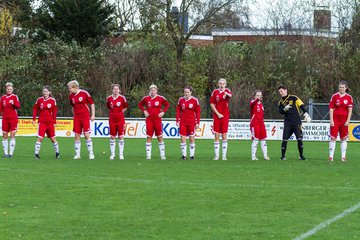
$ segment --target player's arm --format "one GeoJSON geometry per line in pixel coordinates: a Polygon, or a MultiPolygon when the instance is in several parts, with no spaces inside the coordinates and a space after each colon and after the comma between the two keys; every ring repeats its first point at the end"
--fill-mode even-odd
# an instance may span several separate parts
{"type": "Polygon", "coordinates": [[[232,94],[230,90],[228,89],[227,89],[224,94],[229,98],[232,98],[232,94]]]}
{"type": "Polygon", "coordinates": [[[221,118],[224,116],[216,109],[215,104],[211,103],[210,106],[213,112],[220,118],[221,118]]]}
{"type": "Polygon", "coordinates": [[[36,118],[38,110],[38,106],[37,102],[36,102],[33,107],[33,113],[32,124],[35,125],[36,123],[36,118]]]}
{"type": "Polygon", "coordinates": [[[129,106],[125,97],[124,96],[123,106],[123,110],[121,111],[125,112],[128,108],[129,106]]]}
{"type": "Polygon", "coordinates": [[[19,109],[21,105],[20,104],[19,98],[16,96],[16,97],[12,106],[14,107],[12,108],[19,109]]]}
{"type": "Polygon", "coordinates": [[[278,104],[278,110],[280,114],[285,114],[286,111],[284,110],[285,106],[282,104],[281,99],[278,104]]]}
{"type": "Polygon", "coordinates": [[[348,110],[348,114],[347,119],[345,123],[345,126],[348,126],[350,122],[352,114],[352,112],[353,108],[351,107],[349,107],[348,110]]]}
{"type": "Polygon", "coordinates": [[[164,99],[163,103],[164,107],[162,111],[165,113],[166,113],[170,106],[170,104],[164,97],[164,99]]]}
{"type": "Polygon", "coordinates": [[[111,107],[111,105],[110,102],[111,104],[110,98],[109,96],[106,101],[106,106],[110,111],[111,107]]]}
{"type": "Polygon", "coordinates": [[[178,126],[180,121],[181,107],[180,102],[179,101],[176,107],[176,123],[178,126]]]}
{"type": "Polygon", "coordinates": [[[333,112],[334,114],[334,110],[335,109],[331,108],[329,110],[330,124],[330,126],[333,127],[334,125],[334,119],[333,114],[334,116],[333,112]]]}
{"type": "Polygon", "coordinates": [[[93,102],[90,106],[91,110],[91,115],[90,120],[93,121],[95,120],[95,105],[93,102]]]}
{"type": "Polygon", "coordinates": [[[58,111],[58,107],[57,106],[56,101],[54,101],[54,105],[52,109],[53,123],[56,124],[57,115],[58,111]]]}
{"type": "Polygon", "coordinates": [[[200,104],[198,103],[196,107],[196,112],[195,110],[196,116],[196,124],[198,128],[200,124],[201,110],[200,104]]]}

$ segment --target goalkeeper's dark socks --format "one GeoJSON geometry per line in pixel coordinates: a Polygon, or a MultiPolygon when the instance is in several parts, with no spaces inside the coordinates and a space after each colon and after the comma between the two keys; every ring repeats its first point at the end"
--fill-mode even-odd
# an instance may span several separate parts
{"type": "Polygon", "coordinates": [[[283,141],[282,144],[281,149],[281,153],[282,157],[285,157],[285,155],[287,148],[287,141],[283,141]]]}
{"type": "Polygon", "coordinates": [[[303,144],[302,140],[298,140],[297,143],[298,143],[298,147],[299,155],[302,156],[303,156],[303,144]]]}

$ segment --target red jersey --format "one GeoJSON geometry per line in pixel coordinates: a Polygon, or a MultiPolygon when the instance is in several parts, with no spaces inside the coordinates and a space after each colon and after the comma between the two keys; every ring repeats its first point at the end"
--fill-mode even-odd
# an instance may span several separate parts
{"type": "Polygon", "coordinates": [[[89,119],[90,117],[90,110],[88,106],[89,105],[94,104],[94,102],[90,95],[87,91],[83,90],[79,90],[79,92],[77,93],[71,93],[69,97],[70,101],[70,105],[74,107],[73,108],[74,118],[81,119],[89,119]]]}
{"type": "Polygon", "coordinates": [[[264,108],[262,102],[257,99],[253,99],[255,100],[251,100],[250,103],[251,116],[250,123],[251,124],[263,123],[264,121],[264,108]]]}
{"type": "Polygon", "coordinates": [[[176,122],[179,122],[184,125],[192,125],[199,124],[200,122],[200,113],[201,111],[199,102],[197,98],[191,97],[190,97],[187,101],[185,97],[181,97],[178,102],[178,104],[176,110],[176,122]]]}
{"type": "Polygon", "coordinates": [[[339,93],[334,93],[336,94],[333,94],[330,101],[329,106],[330,109],[334,109],[333,116],[334,117],[334,121],[340,120],[341,121],[346,121],[348,114],[348,109],[353,107],[353,101],[352,97],[348,94],[346,94],[342,96],[341,97],[339,93]]]}
{"type": "Polygon", "coordinates": [[[3,118],[10,119],[17,119],[18,117],[17,113],[17,109],[20,108],[20,103],[17,95],[13,94],[7,95],[8,94],[1,96],[0,112],[3,116],[3,118]]]}
{"type": "Polygon", "coordinates": [[[56,124],[57,108],[56,100],[54,98],[50,97],[46,99],[43,97],[39,97],[33,107],[33,120],[34,122],[39,111],[39,116],[38,121],[42,123],[52,123],[56,124]]]}
{"type": "Polygon", "coordinates": [[[146,109],[149,114],[149,117],[152,118],[158,118],[159,113],[163,112],[165,113],[168,109],[170,105],[169,103],[163,96],[157,95],[155,97],[151,97],[149,94],[149,96],[145,96],[139,103],[138,105],[142,112],[143,110],[143,113],[146,109]]]}
{"type": "MultiPolygon", "coordinates": [[[[226,88],[222,91],[219,89],[215,89],[212,93],[210,100],[210,103],[215,105],[215,107],[219,113],[223,115],[225,118],[229,118],[230,114],[229,109],[229,103],[230,97],[226,95],[225,96],[225,92],[232,94],[230,90],[227,88],[226,88]]],[[[214,117],[217,118],[217,116],[214,112],[214,117]]]]}
{"type": "Polygon", "coordinates": [[[128,108],[128,104],[126,99],[125,96],[121,95],[118,95],[115,99],[112,94],[109,96],[108,96],[106,101],[106,105],[109,110],[109,119],[117,121],[122,120],[124,120],[124,114],[123,110],[128,108]]]}

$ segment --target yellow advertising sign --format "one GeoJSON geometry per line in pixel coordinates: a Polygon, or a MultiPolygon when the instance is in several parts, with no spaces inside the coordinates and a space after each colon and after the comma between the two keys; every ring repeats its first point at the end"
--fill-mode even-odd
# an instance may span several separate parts
{"type": "MultiPolygon", "coordinates": [[[[25,136],[37,136],[38,126],[36,123],[35,127],[32,123],[32,119],[26,119],[20,118],[18,122],[18,135],[25,136]]],[[[59,119],[57,120],[56,129],[56,135],[59,136],[70,136],[72,133],[73,124],[73,120],[69,119],[59,119]]]]}
{"type": "Polygon", "coordinates": [[[352,141],[360,141],[360,123],[351,123],[349,126],[349,140],[352,141]]]}

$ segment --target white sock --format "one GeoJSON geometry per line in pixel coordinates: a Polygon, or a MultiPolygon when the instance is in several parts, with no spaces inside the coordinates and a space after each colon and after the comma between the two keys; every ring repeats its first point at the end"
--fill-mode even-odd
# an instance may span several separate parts
{"type": "Polygon", "coordinates": [[[110,139],[110,155],[113,156],[115,155],[116,143],[115,139],[110,139]]]}
{"type": "Polygon", "coordinates": [[[345,159],[346,157],[347,145],[347,141],[345,140],[343,141],[341,141],[341,155],[342,159],[345,159]]]}
{"type": "Polygon", "coordinates": [[[75,150],[75,154],[78,156],[80,156],[81,144],[81,142],[79,141],[75,141],[74,144],[75,150]]]}
{"type": "Polygon", "coordinates": [[[35,145],[35,154],[39,154],[41,146],[41,142],[36,142],[35,145]]]}
{"type": "Polygon", "coordinates": [[[158,144],[160,145],[159,146],[160,156],[165,156],[165,144],[166,143],[162,142],[158,144]]]}
{"type": "Polygon", "coordinates": [[[267,150],[267,145],[265,140],[261,140],[261,147],[263,154],[263,155],[265,159],[268,155],[267,150]]]}
{"type": "Polygon", "coordinates": [[[251,154],[252,158],[255,158],[256,157],[256,153],[258,145],[258,140],[253,139],[255,140],[252,141],[251,150],[251,154]]]}
{"type": "Polygon", "coordinates": [[[146,155],[149,159],[151,157],[152,145],[151,143],[146,143],[146,155]]]}
{"type": "Polygon", "coordinates": [[[119,155],[122,156],[123,156],[124,150],[124,140],[120,140],[118,141],[119,149],[119,155]]]}
{"type": "Polygon", "coordinates": [[[219,147],[220,143],[218,142],[214,142],[214,146],[215,156],[218,157],[219,155],[220,150],[219,147]]]}
{"type": "Polygon", "coordinates": [[[190,157],[194,157],[195,153],[195,144],[190,144],[190,157]]]}
{"type": "Polygon", "coordinates": [[[330,141],[329,144],[329,156],[332,160],[333,159],[336,146],[336,141],[330,141]]]}
{"type": "Polygon", "coordinates": [[[222,143],[222,156],[225,157],[226,157],[227,153],[227,147],[228,145],[227,140],[223,140],[222,143]]]}
{"type": "Polygon", "coordinates": [[[58,142],[54,142],[56,143],[53,143],[53,147],[56,153],[59,153],[59,146],[58,142]]]}
{"type": "Polygon", "coordinates": [[[187,144],[185,143],[180,143],[181,153],[182,151],[182,156],[187,156],[187,144]]]}
{"type": "Polygon", "coordinates": [[[9,144],[7,139],[3,139],[2,144],[5,156],[6,155],[8,155],[8,149],[9,145],[8,147],[9,144]]]}
{"type": "Polygon", "coordinates": [[[89,155],[93,155],[93,146],[91,138],[90,140],[87,140],[86,143],[89,154],[89,155]]]}
{"type": "Polygon", "coordinates": [[[11,138],[10,141],[10,147],[9,154],[12,155],[13,155],[14,150],[15,148],[16,142],[15,138],[11,138]]]}

